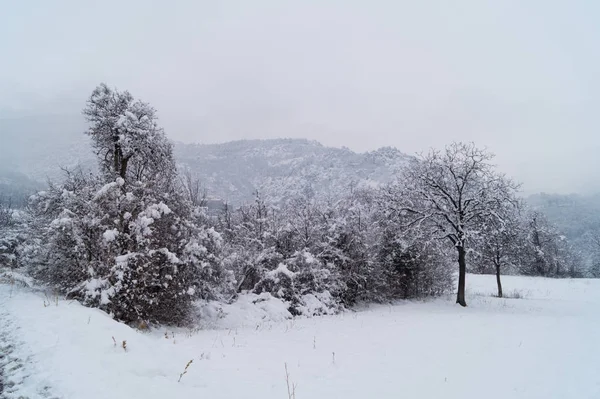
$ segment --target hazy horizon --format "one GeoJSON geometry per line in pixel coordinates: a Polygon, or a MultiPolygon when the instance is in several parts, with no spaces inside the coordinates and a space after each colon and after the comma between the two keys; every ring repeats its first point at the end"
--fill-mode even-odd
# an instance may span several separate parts
{"type": "Polygon", "coordinates": [[[0,47],[6,59],[0,79],[0,118],[9,119],[54,114],[68,119],[79,117],[88,94],[101,81],[153,104],[169,137],[175,141],[209,143],[244,139],[305,138],[318,141],[327,146],[345,147],[362,152],[389,145],[409,154],[443,146],[453,141],[472,141],[495,152],[500,169],[524,184],[524,191],[569,193],[600,190],[600,183],[595,175],[600,166],[600,140],[597,119],[600,57],[596,50],[600,40],[600,5],[587,2],[465,1],[458,5],[440,1],[416,2],[316,2],[290,3],[268,1],[204,3],[188,1],[147,3],[140,0],[123,3],[112,0],[95,5],[71,1],[8,4],[0,18],[0,47]]]}

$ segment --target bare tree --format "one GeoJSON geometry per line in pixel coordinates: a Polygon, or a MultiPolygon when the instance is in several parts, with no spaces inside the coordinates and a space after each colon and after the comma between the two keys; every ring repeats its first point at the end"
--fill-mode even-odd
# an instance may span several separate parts
{"type": "Polygon", "coordinates": [[[448,241],[456,249],[458,257],[459,274],[457,298],[456,302],[463,306],[467,306],[465,296],[467,247],[470,241],[477,238],[483,223],[495,221],[502,222],[501,208],[515,201],[515,195],[518,185],[497,172],[490,162],[493,158],[492,154],[469,143],[453,143],[442,151],[432,150],[425,155],[421,155],[405,169],[398,184],[389,190],[395,200],[392,204],[396,213],[400,218],[407,232],[413,229],[425,229],[429,237],[448,241]]]}
{"type": "Polygon", "coordinates": [[[206,206],[207,201],[206,198],[207,196],[206,189],[202,187],[200,179],[192,173],[192,172],[188,167],[181,173],[180,178],[181,184],[184,193],[189,201],[195,206],[203,207],[206,206]]]}
{"type": "Polygon", "coordinates": [[[498,209],[495,214],[501,216],[488,221],[481,226],[477,253],[477,261],[484,265],[492,264],[496,278],[497,286],[497,296],[502,299],[503,295],[501,277],[501,273],[506,267],[517,264],[520,262],[524,247],[526,244],[524,239],[526,234],[521,223],[520,217],[521,203],[517,201],[510,201],[505,206],[498,209]]]}

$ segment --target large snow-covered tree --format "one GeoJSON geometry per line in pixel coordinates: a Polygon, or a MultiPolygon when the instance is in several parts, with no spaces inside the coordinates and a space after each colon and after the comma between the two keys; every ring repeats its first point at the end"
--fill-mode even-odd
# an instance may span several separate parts
{"type": "Polygon", "coordinates": [[[171,144],[158,124],[155,112],[149,105],[135,99],[127,92],[119,92],[102,84],[93,91],[84,112],[91,126],[88,131],[97,154],[101,173],[97,176],[68,172],[64,184],[51,184],[48,190],[33,197],[30,210],[36,221],[30,238],[40,244],[27,254],[34,275],[72,297],[81,299],[84,303],[102,308],[120,320],[136,322],[182,323],[189,314],[193,300],[200,298],[215,298],[220,283],[228,278],[222,269],[219,254],[222,239],[219,234],[204,225],[201,211],[179,184],[171,144]]]}
{"type": "Polygon", "coordinates": [[[459,269],[457,303],[463,306],[467,305],[465,298],[466,270],[466,259],[468,246],[480,233],[480,226],[495,221],[502,222],[501,208],[516,201],[515,196],[518,186],[496,170],[491,162],[493,155],[486,150],[478,148],[473,143],[451,143],[443,151],[433,150],[420,156],[404,169],[397,184],[388,189],[388,195],[392,197],[391,206],[407,232],[416,229],[424,229],[431,238],[445,240],[456,249],[459,269]]]}

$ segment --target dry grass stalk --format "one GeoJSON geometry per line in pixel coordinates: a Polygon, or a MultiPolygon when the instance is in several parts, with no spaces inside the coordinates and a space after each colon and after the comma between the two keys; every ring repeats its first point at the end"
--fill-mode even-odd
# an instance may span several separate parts
{"type": "Polygon", "coordinates": [[[287,363],[284,363],[286,378],[287,391],[288,395],[288,399],[296,399],[296,384],[290,381],[290,377],[287,365],[287,363]]]}
{"type": "Polygon", "coordinates": [[[183,376],[188,373],[187,372],[189,367],[193,362],[193,359],[186,364],[186,365],[183,372],[181,373],[179,377],[178,382],[180,382],[183,376]]]}

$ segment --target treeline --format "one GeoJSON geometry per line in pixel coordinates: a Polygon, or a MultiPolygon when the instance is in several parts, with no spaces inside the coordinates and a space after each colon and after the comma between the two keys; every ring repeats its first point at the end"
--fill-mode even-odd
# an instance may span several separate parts
{"type": "Polygon", "coordinates": [[[546,194],[541,193],[528,198],[528,203],[540,210],[559,231],[567,236],[575,251],[581,255],[583,266],[592,275],[600,277],[600,194],[590,195],[572,195],[546,194]]]}
{"type": "Polygon", "coordinates": [[[290,302],[294,313],[302,313],[299,309],[305,305],[305,294],[313,295],[324,304],[322,311],[326,313],[341,306],[350,306],[359,301],[382,301],[397,298],[412,298],[439,295],[451,289],[452,271],[446,264],[442,247],[435,241],[428,242],[412,237],[403,236],[394,222],[388,219],[376,192],[358,191],[336,200],[320,201],[309,195],[301,195],[279,206],[270,205],[257,193],[254,203],[232,210],[226,209],[216,217],[214,228],[223,235],[224,266],[235,273],[236,291],[269,292],[290,302]]]}
{"type": "Polygon", "coordinates": [[[336,198],[323,200],[309,190],[300,190],[283,203],[274,204],[257,192],[254,202],[235,208],[226,206],[217,215],[208,215],[199,194],[199,182],[188,174],[178,174],[171,146],[157,122],[155,109],[131,96],[102,84],[94,90],[84,110],[99,168],[98,175],[68,170],[63,183],[53,183],[30,199],[26,211],[16,216],[4,207],[0,212],[0,264],[21,269],[36,280],[90,306],[99,307],[121,321],[178,324],[192,320],[195,300],[233,301],[242,292],[267,293],[286,301],[292,314],[328,314],[362,301],[385,301],[401,298],[421,298],[450,292],[458,268],[457,302],[465,307],[465,272],[496,272],[501,297],[500,273],[574,277],[584,274],[567,243],[540,214],[526,211],[516,195],[518,186],[493,168],[490,154],[470,144],[453,143],[441,151],[432,151],[406,166],[395,183],[380,189],[350,189],[336,198]]]}

